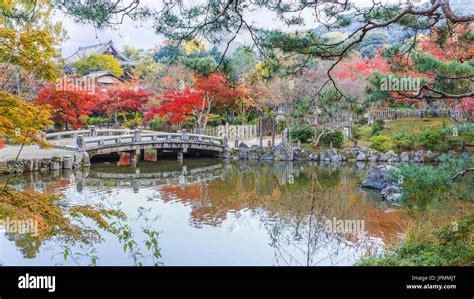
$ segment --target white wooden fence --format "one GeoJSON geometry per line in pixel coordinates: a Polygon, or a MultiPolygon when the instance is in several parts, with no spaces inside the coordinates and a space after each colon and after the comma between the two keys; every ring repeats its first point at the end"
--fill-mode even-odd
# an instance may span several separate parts
{"type": "Polygon", "coordinates": [[[198,128],[193,129],[193,134],[201,134],[223,138],[225,133],[229,139],[243,138],[253,138],[258,137],[258,125],[231,125],[227,124],[225,125],[220,125],[216,127],[207,127],[203,132],[199,132],[198,128]]]}
{"type": "Polygon", "coordinates": [[[462,111],[447,110],[443,110],[417,109],[413,110],[407,109],[401,109],[387,108],[389,109],[373,110],[368,110],[368,123],[370,124],[374,121],[378,119],[407,119],[427,117],[438,117],[443,116],[447,117],[458,118],[462,117],[462,111]]]}

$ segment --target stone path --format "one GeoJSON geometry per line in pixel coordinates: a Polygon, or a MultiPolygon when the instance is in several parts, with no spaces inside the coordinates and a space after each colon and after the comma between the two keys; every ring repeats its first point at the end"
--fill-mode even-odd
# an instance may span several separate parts
{"type": "MultiPolygon", "coordinates": [[[[43,149],[36,145],[28,145],[23,147],[20,155],[20,159],[42,159],[51,158],[55,156],[61,156],[72,155],[77,154],[77,152],[65,150],[66,149],[54,149],[56,148],[43,149]]],[[[13,146],[7,145],[6,147],[0,150],[0,160],[11,160],[15,159],[21,146],[13,146]]]]}

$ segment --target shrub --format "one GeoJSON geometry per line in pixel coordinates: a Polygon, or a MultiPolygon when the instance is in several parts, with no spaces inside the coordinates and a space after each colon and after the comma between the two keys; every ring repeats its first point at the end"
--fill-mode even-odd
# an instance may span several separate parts
{"type": "Polygon", "coordinates": [[[382,135],[378,135],[371,138],[371,145],[370,147],[374,149],[385,153],[385,152],[389,151],[392,146],[392,143],[390,137],[382,135]]]}
{"type": "Polygon", "coordinates": [[[332,141],[333,146],[338,148],[342,147],[344,139],[344,136],[342,132],[338,131],[337,132],[326,134],[328,135],[323,136],[322,141],[324,144],[329,145],[332,141]]]}
{"type": "Polygon", "coordinates": [[[292,130],[291,129],[290,135],[292,140],[297,141],[305,142],[309,139],[313,138],[314,136],[314,129],[309,127],[297,127],[292,130]]]}
{"type": "Polygon", "coordinates": [[[156,131],[161,131],[163,127],[163,125],[168,121],[164,118],[153,118],[148,122],[148,126],[149,126],[151,130],[156,131]]]}
{"type": "Polygon", "coordinates": [[[373,136],[378,134],[379,132],[383,130],[385,125],[385,121],[382,119],[378,119],[374,121],[371,127],[372,129],[371,135],[373,136]]]}
{"type": "Polygon", "coordinates": [[[447,149],[452,150],[456,149],[457,146],[461,143],[461,139],[460,137],[448,136],[446,139],[447,145],[447,149]]]}
{"type": "Polygon", "coordinates": [[[447,136],[449,136],[453,137],[452,134],[454,127],[458,130],[459,141],[462,140],[467,143],[472,143],[474,140],[474,124],[472,123],[467,123],[465,124],[461,124],[443,128],[443,133],[447,136]]]}
{"type": "Polygon", "coordinates": [[[106,117],[106,118],[99,116],[89,116],[85,115],[84,114],[83,119],[88,125],[97,125],[109,123],[113,121],[112,117],[106,117]]]}
{"type": "Polygon", "coordinates": [[[135,113],[134,113],[132,118],[128,119],[127,118],[124,122],[124,126],[128,128],[135,128],[141,125],[143,121],[143,119],[139,112],[135,113]]]}
{"type": "MultiPolygon", "coordinates": [[[[208,125],[211,126],[217,126],[221,124],[225,123],[225,118],[217,114],[212,114],[211,112],[208,116],[208,125]]],[[[241,123],[241,118],[240,121],[241,123]]]]}
{"type": "Polygon", "coordinates": [[[430,130],[432,129],[428,129],[423,131],[419,134],[419,143],[428,149],[433,150],[439,149],[438,148],[442,141],[442,136],[438,131],[430,130]]]}
{"type": "Polygon", "coordinates": [[[415,140],[415,136],[412,134],[404,132],[398,132],[398,133],[394,135],[392,139],[393,139],[394,146],[399,150],[410,150],[414,148],[415,140]]]}
{"type": "Polygon", "coordinates": [[[360,139],[361,137],[361,130],[359,126],[353,126],[352,129],[353,138],[356,139],[360,139]]]}

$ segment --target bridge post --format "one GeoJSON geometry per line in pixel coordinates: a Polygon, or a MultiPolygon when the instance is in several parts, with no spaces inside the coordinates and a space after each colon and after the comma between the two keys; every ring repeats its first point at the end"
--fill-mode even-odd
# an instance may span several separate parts
{"type": "Polygon", "coordinates": [[[228,141],[227,134],[224,134],[223,137],[223,143],[224,147],[228,147],[228,141]]]}
{"type": "Polygon", "coordinates": [[[178,161],[182,161],[183,159],[183,151],[181,150],[179,150],[177,154],[177,157],[178,161]]]}
{"type": "Polygon", "coordinates": [[[85,151],[85,147],[84,138],[82,135],[78,135],[76,139],[76,144],[79,150],[79,151],[83,152],[85,151]]]}
{"type": "Polygon", "coordinates": [[[90,136],[97,136],[97,131],[95,126],[94,125],[90,125],[92,126],[89,126],[90,130],[90,136]]]}
{"type": "Polygon", "coordinates": [[[132,185],[133,191],[134,193],[138,193],[140,189],[140,184],[138,180],[139,179],[136,179],[132,181],[132,185]]]}
{"type": "Polygon", "coordinates": [[[137,142],[141,141],[141,139],[140,130],[138,129],[134,129],[133,134],[134,132],[133,141],[133,142],[137,142]]]}
{"type": "Polygon", "coordinates": [[[189,137],[186,131],[186,129],[183,129],[181,132],[182,136],[181,137],[183,141],[185,141],[189,140],[189,137]]]}

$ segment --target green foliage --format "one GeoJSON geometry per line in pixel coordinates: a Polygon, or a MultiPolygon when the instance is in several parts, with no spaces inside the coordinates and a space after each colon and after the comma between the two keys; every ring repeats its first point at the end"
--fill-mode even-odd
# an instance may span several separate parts
{"type": "Polygon", "coordinates": [[[124,121],[124,126],[128,128],[135,128],[141,126],[143,122],[143,118],[140,112],[135,112],[132,114],[132,118],[126,119],[124,121]]]}
{"type": "Polygon", "coordinates": [[[442,141],[442,136],[438,131],[430,130],[432,129],[428,129],[423,131],[419,134],[419,143],[428,149],[433,150],[437,150],[442,141]]]}
{"type": "Polygon", "coordinates": [[[461,139],[468,144],[474,142],[474,123],[466,123],[464,124],[460,124],[452,126],[447,126],[443,128],[443,132],[445,135],[452,136],[452,133],[455,128],[458,130],[458,136],[460,137],[455,139],[458,141],[461,139]]]}
{"type": "Polygon", "coordinates": [[[217,126],[222,124],[225,123],[225,116],[223,116],[219,114],[210,113],[208,116],[208,123],[206,123],[210,126],[217,126]]]}
{"type": "Polygon", "coordinates": [[[362,57],[367,57],[371,59],[374,58],[375,54],[384,46],[388,44],[388,38],[389,40],[387,33],[383,32],[376,32],[371,31],[367,35],[357,46],[357,50],[360,52],[362,57]]]}
{"type": "Polygon", "coordinates": [[[385,153],[385,152],[389,151],[392,146],[392,142],[389,136],[379,135],[378,136],[374,136],[369,140],[371,140],[371,144],[370,146],[371,148],[385,153]]]}
{"type": "Polygon", "coordinates": [[[163,118],[157,118],[155,117],[148,121],[148,124],[151,130],[156,131],[161,131],[163,127],[168,121],[167,119],[163,118]]]}
{"type": "Polygon", "coordinates": [[[218,66],[218,62],[211,56],[199,57],[189,57],[181,56],[183,57],[179,57],[179,62],[196,72],[202,75],[208,75],[215,71],[216,70],[218,66]]]}
{"type": "Polygon", "coordinates": [[[343,144],[344,138],[344,136],[342,132],[338,131],[337,132],[326,134],[326,135],[322,137],[322,140],[323,144],[330,145],[331,141],[333,145],[333,146],[337,148],[341,148],[343,144]]]}
{"type": "Polygon", "coordinates": [[[88,74],[92,72],[101,71],[108,71],[117,76],[123,76],[124,72],[120,65],[120,62],[111,55],[99,54],[92,54],[89,56],[81,59],[73,63],[72,66],[76,69],[77,73],[83,76],[88,74]]]}
{"type": "Polygon", "coordinates": [[[290,131],[291,139],[297,141],[305,142],[309,139],[313,138],[315,133],[313,128],[309,127],[296,127],[290,131]]]}
{"type": "Polygon", "coordinates": [[[233,81],[236,81],[244,75],[253,70],[255,70],[256,62],[256,56],[252,49],[245,47],[240,47],[233,53],[230,61],[231,69],[230,74],[233,81]]]}
{"type": "Polygon", "coordinates": [[[382,90],[381,87],[385,79],[386,81],[386,76],[378,72],[374,72],[371,76],[367,78],[368,83],[366,87],[365,86],[365,91],[368,96],[365,101],[369,103],[380,102],[386,102],[387,99],[391,99],[391,92],[386,90],[382,90]]]}
{"type": "Polygon", "coordinates": [[[413,149],[415,144],[416,136],[410,133],[404,132],[397,132],[392,138],[395,147],[399,150],[411,150],[413,149]]]}
{"type": "Polygon", "coordinates": [[[358,126],[354,125],[352,128],[352,135],[354,139],[360,139],[362,135],[361,128],[358,126]]]}
{"type": "Polygon", "coordinates": [[[292,106],[292,111],[291,109],[290,114],[293,118],[297,119],[305,116],[308,110],[308,107],[310,104],[308,100],[304,98],[300,98],[302,99],[297,100],[295,104],[293,105],[292,106]]]}
{"type": "Polygon", "coordinates": [[[92,116],[84,115],[80,117],[86,124],[91,125],[96,125],[105,124],[113,122],[113,117],[111,116],[106,118],[99,116],[92,116]]]}
{"type": "Polygon", "coordinates": [[[172,45],[165,45],[161,47],[160,47],[153,56],[153,61],[156,62],[165,62],[163,63],[169,62],[184,54],[183,48],[172,45]]]}
{"type": "Polygon", "coordinates": [[[431,231],[431,240],[426,241],[414,240],[416,241],[406,240],[395,248],[386,252],[382,255],[373,257],[363,258],[359,264],[363,266],[441,266],[474,265],[474,246],[472,236],[474,229],[474,213],[467,216],[459,221],[431,231]]]}
{"type": "Polygon", "coordinates": [[[402,164],[397,171],[391,174],[394,178],[402,177],[403,181],[403,187],[402,202],[411,207],[423,210],[432,202],[451,199],[474,201],[474,195],[472,188],[474,181],[472,176],[467,175],[459,182],[454,182],[450,179],[454,174],[468,167],[473,167],[474,163],[473,157],[469,155],[464,155],[458,159],[449,158],[447,155],[442,155],[439,159],[443,162],[436,166],[412,164],[402,164]]]}
{"type": "Polygon", "coordinates": [[[378,133],[383,130],[385,125],[385,121],[382,119],[378,119],[374,121],[371,127],[372,130],[371,133],[372,136],[380,134],[378,133]]]}

